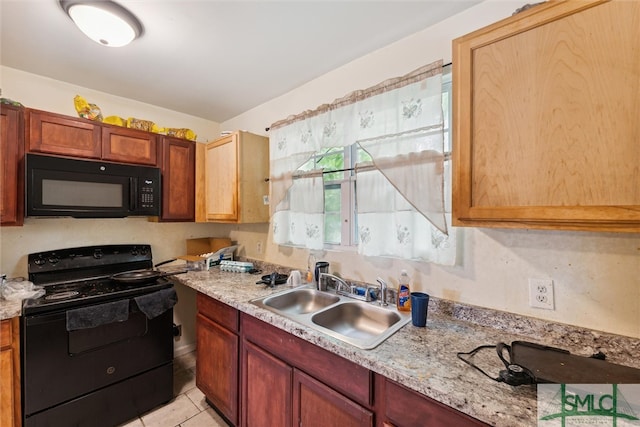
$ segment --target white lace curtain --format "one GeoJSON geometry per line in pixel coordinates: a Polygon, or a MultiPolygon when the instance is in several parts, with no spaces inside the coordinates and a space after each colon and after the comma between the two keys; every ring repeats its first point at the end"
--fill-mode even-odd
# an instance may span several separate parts
{"type": "Polygon", "coordinates": [[[274,243],[320,249],[324,248],[324,190],[321,171],[301,173],[298,169],[317,153],[330,147],[345,147],[356,143],[371,156],[373,161],[365,165],[356,165],[358,252],[369,256],[382,256],[421,260],[451,265],[455,263],[455,238],[449,237],[444,205],[443,184],[444,160],[442,94],[442,61],[438,61],[398,78],[388,80],[368,89],[352,93],[332,103],[273,124],[270,137],[271,207],[274,243]]]}

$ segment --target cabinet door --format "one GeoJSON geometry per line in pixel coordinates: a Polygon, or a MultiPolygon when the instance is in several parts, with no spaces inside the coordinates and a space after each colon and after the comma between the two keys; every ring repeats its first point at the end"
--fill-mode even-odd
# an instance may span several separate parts
{"type": "Polygon", "coordinates": [[[101,125],[82,118],[74,118],[58,114],[34,110],[28,110],[27,115],[28,119],[27,146],[29,151],[97,159],[101,158],[101,125]]]}
{"type": "Polygon", "coordinates": [[[2,380],[0,383],[0,427],[9,427],[13,426],[14,413],[13,408],[14,407],[13,400],[13,369],[12,365],[13,361],[13,352],[11,348],[4,350],[0,350],[0,377],[2,380]]]}
{"type": "Polygon", "coordinates": [[[198,220],[204,216],[205,221],[216,222],[253,223],[265,223],[269,221],[269,207],[264,203],[269,191],[268,181],[269,173],[269,142],[268,138],[247,132],[239,131],[207,144],[202,155],[205,159],[202,163],[205,169],[203,185],[199,177],[199,194],[204,186],[204,195],[206,202],[202,213],[198,210],[198,220]]]}
{"type": "Polygon", "coordinates": [[[123,128],[116,126],[104,125],[102,131],[102,158],[109,161],[131,163],[153,166],[158,166],[158,136],[152,133],[134,129],[123,128]]]}
{"type": "Polygon", "coordinates": [[[195,142],[182,139],[164,137],[162,141],[162,159],[161,163],[162,175],[162,208],[161,221],[195,221],[195,155],[196,149],[195,142]]]}
{"type": "Polygon", "coordinates": [[[23,140],[23,110],[3,105],[0,109],[0,184],[1,191],[0,196],[0,225],[22,225],[24,214],[24,197],[23,154],[24,149],[23,140]]]}
{"type": "Polygon", "coordinates": [[[243,349],[243,391],[242,396],[243,420],[242,425],[246,427],[266,427],[273,426],[292,427],[292,412],[291,408],[292,396],[292,386],[293,368],[250,342],[244,340],[243,349]]]}
{"type": "Polygon", "coordinates": [[[454,136],[453,157],[453,225],[548,228],[603,231],[640,231],[640,151],[638,147],[640,96],[640,1],[614,1],[547,2],[453,41],[454,136]]]}
{"type": "Polygon", "coordinates": [[[19,317],[13,319],[0,321],[0,427],[17,427],[21,425],[20,416],[20,405],[21,407],[20,394],[19,337],[19,317]]]}
{"type": "Polygon", "coordinates": [[[233,222],[239,220],[238,203],[238,135],[234,134],[207,144],[205,151],[206,175],[206,217],[208,221],[226,221],[233,222]]]}
{"type": "Polygon", "coordinates": [[[294,419],[299,426],[310,427],[338,426],[343,427],[372,427],[374,420],[373,413],[313,378],[295,369],[294,376],[294,419]]]}
{"type": "Polygon", "coordinates": [[[197,314],[197,347],[196,370],[196,384],[210,402],[214,404],[219,411],[236,426],[238,422],[238,387],[239,339],[237,335],[220,326],[201,314],[197,314]]]}

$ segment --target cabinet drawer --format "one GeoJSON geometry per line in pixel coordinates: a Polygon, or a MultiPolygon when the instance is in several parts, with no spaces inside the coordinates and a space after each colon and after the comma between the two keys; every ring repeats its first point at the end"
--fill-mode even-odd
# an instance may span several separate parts
{"type": "Polygon", "coordinates": [[[242,329],[244,339],[256,344],[282,360],[314,377],[321,379],[324,383],[361,404],[368,407],[372,405],[372,376],[371,371],[319,347],[248,315],[242,314],[242,329]]]}
{"type": "Polygon", "coordinates": [[[234,308],[205,295],[199,292],[197,295],[197,309],[199,313],[207,317],[217,323],[234,332],[238,333],[239,329],[239,324],[238,311],[234,308]]]}
{"type": "Polygon", "coordinates": [[[29,110],[27,114],[28,119],[26,144],[29,151],[73,156],[89,158],[101,158],[101,125],[81,118],[76,119],[63,115],[33,110],[29,110]]]}
{"type": "Polygon", "coordinates": [[[427,425],[431,427],[447,427],[451,426],[466,427],[481,427],[487,425],[480,421],[425,396],[419,394],[383,377],[377,376],[376,380],[385,381],[384,402],[385,414],[385,418],[388,425],[407,426],[427,425]]]}
{"type": "Polygon", "coordinates": [[[0,323],[0,348],[10,347],[12,343],[12,325],[10,320],[2,320],[0,323]]]}

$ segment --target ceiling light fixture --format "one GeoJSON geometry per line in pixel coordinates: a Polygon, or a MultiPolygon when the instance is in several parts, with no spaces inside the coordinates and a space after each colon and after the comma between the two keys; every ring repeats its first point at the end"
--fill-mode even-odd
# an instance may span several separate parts
{"type": "Polygon", "coordinates": [[[139,20],[128,10],[118,4],[108,0],[87,0],[83,1],[67,0],[59,0],[60,5],[83,33],[96,42],[102,45],[112,47],[120,47],[128,44],[143,34],[143,27],[139,20]]]}

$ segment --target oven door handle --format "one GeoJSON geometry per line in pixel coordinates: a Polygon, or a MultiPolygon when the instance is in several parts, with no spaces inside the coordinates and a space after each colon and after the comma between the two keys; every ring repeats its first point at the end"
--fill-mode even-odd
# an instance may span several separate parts
{"type": "Polygon", "coordinates": [[[25,326],[31,326],[38,325],[55,322],[66,318],[66,311],[61,311],[48,314],[38,314],[30,316],[23,316],[23,322],[25,326]]]}

